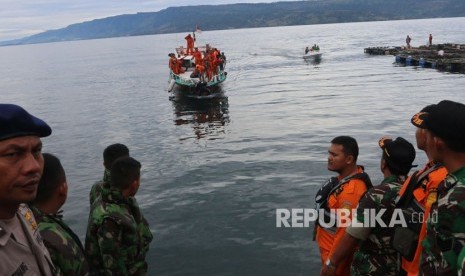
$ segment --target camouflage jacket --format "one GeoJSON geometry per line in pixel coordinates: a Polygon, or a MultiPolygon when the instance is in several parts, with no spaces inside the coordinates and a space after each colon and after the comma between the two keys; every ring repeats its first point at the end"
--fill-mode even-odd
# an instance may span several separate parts
{"type": "Polygon", "coordinates": [[[86,237],[85,248],[90,260],[91,268],[99,275],[145,275],[147,271],[147,264],[145,259],[152,237],[147,221],[142,215],[138,206],[135,198],[124,198],[120,191],[111,189],[109,190],[103,190],[101,196],[97,198],[91,207],[86,237]]]}
{"type": "Polygon", "coordinates": [[[423,243],[423,248],[422,257],[420,263],[420,269],[423,275],[448,275],[457,274],[457,270],[462,270],[463,256],[463,251],[465,243],[465,166],[459,170],[448,175],[442,184],[438,188],[438,201],[432,205],[429,219],[427,225],[427,233],[423,243]]]}
{"type": "MultiPolygon", "coordinates": [[[[366,239],[362,241],[358,250],[355,252],[351,268],[351,275],[399,275],[400,263],[400,259],[398,259],[397,253],[391,245],[391,237],[393,233],[393,227],[383,227],[377,224],[373,225],[370,224],[371,231],[366,239]]],[[[402,185],[406,178],[405,176],[395,176],[393,175],[383,180],[381,184],[370,189],[360,200],[357,209],[357,220],[364,224],[364,211],[368,209],[376,215],[381,209],[385,210],[381,218],[385,225],[389,226],[390,222],[395,206],[395,200],[402,185]]]]}
{"type": "Polygon", "coordinates": [[[35,206],[31,206],[31,209],[37,221],[40,233],[49,252],[52,260],[55,266],[60,269],[62,275],[90,275],[88,262],[85,256],[84,249],[79,239],[76,235],[63,221],[61,215],[51,214],[46,214],[41,211],[35,206]]]}
{"type": "Polygon", "coordinates": [[[90,202],[90,207],[96,199],[102,194],[102,190],[109,190],[110,188],[110,183],[111,177],[109,169],[105,169],[103,179],[97,182],[92,186],[89,196],[90,202]]]}

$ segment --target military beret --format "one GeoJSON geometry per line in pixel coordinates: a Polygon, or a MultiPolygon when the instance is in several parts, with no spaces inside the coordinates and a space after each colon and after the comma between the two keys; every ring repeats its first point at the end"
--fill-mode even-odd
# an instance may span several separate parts
{"type": "Polygon", "coordinates": [[[428,114],[424,119],[426,127],[438,137],[452,141],[456,141],[461,143],[465,143],[465,105],[461,103],[455,102],[448,100],[443,100],[437,104],[435,108],[430,112],[428,114]]]}
{"type": "Polygon", "coordinates": [[[21,136],[27,136],[32,135],[41,137],[45,137],[50,135],[52,131],[49,125],[48,125],[42,120],[30,114],[20,106],[12,104],[0,104],[0,141],[3,140],[21,136]]]}

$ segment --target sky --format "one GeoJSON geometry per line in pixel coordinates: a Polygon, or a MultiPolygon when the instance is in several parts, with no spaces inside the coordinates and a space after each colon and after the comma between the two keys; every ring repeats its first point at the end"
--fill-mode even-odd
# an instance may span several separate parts
{"type": "MultiPolygon", "coordinates": [[[[63,28],[69,25],[106,17],[124,14],[134,14],[138,12],[155,12],[170,7],[200,5],[214,5],[238,3],[262,3],[277,2],[278,0],[197,0],[90,0],[0,0],[0,37],[0,41],[22,38],[28,36],[50,30],[63,28]]],[[[293,1],[291,0],[279,0],[282,1],[293,1]]]]}

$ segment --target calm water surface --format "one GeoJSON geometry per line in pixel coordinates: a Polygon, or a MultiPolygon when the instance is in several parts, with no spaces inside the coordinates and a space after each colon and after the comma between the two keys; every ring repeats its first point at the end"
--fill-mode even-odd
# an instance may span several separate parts
{"type": "MultiPolygon", "coordinates": [[[[19,104],[48,122],[53,128],[53,135],[44,139],[44,151],[59,155],[65,167],[70,187],[68,200],[64,207],[66,220],[84,240],[89,208],[88,195],[91,184],[103,177],[102,151],[109,144],[119,142],[127,144],[133,156],[143,163],[142,182],[137,198],[150,224],[155,237],[149,253],[149,275],[311,275],[320,268],[317,246],[311,240],[312,228],[275,228],[275,208],[313,208],[315,191],[331,173],[326,170],[326,154],[330,139],[338,135],[352,135],[359,141],[360,150],[359,163],[365,166],[375,183],[380,181],[378,140],[382,135],[402,136],[413,142],[415,129],[409,122],[411,116],[425,105],[447,99],[464,102],[465,76],[412,67],[398,67],[391,56],[367,56],[362,51],[367,46],[402,46],[408,33],[414,46],[425,44],[430,32],[434,37],[433,43],[465,43],[465,18],[444,19],[338,24],[250,29],[204,32],[198,36],[198,42],[214,44],[227,54],[228,79],[221,88],[226,98],[203,102],[181,99],[170,101],[168,91],[168,54],[175,46],[183,44],[185,33],[7,47],[0,48],[0,101],[19,104]],[[309,64],[302,60],[303,48],[318,43],[324,53],[321,64],[309,64]]],[[[423,164],[426,158],[419,151],[416,163],[423,164]]]]}

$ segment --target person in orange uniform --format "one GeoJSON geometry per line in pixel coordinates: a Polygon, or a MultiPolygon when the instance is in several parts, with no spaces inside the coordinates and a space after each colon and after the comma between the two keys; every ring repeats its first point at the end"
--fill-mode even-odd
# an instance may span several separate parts
{"type": "Polygon", "coordinates": [[[188,34],[185,38],[187,42],[187,55],[192,54],[194,51],[194,45],[195,39],[190,35],[192,34],[188,34]]]}
{"type": "Polygon", "coordinates": [[[174,53],[170,53],[168,56],[170,57],[169,62],[169,67],[173,72],[175,74],[179,74],[178,65],[177,59],[174,53]]]}
{"type": "Polygon", "coordinates": [[[169,56],[170,58],[169,63],[169,67],[175,75],[176,74],[180,74],[184,72],[182,68],[182,59],[177,59],[174,53],[170,53],[169,56]]]}
{"type": "MultiPolygon", "coordinates": [[[[399,193],[401,196],[405,196],[408,189],[408,185],[415,185],[413,192],[413,196],[408,205],[407,209],[412,209],[416,206],[422,206],[424,214],[423,218],[428,218],[431,206],[436,200],[438,186],[445,178],[447,174],[447,169],[440,163],[434,161],[427,149],[426,144],[426,131],[427,127],[422,119],[423,114],[431,112],[437,105],[429,105],[424,108],[418,113],[413,116],[411,120],[412,124],[417,127],[416,132],[416,141],[418,149],[425,151],[429,161],[423,168],[414,174],[416,176],[415,181],[411,181],[412,175],[406,180],[399,193]]],[[[419,271],[419,266],[421,255],[423,249],[422,244],[426,234],[426,219],[424,221],[415,227],[409,226],[418,236],[418,240],[417,245],[412,248],[416,248],[415,253],[412,252],[410,257],[402,256],[402,267],[407,273],[407,275],[418,275],[419,271]]],[[[415,210],[419,211],[416,207],[415,210]]]]}
{"type": "Polygon", "coordinates": [[[210,50],[209,49],[206,53],[204,60],[204,63],[206,72],[206,76],[208,80],[211,80],[213,77],[213,64],[212,51],[210,50]]]}
{"type": "MultiPolygon", "coordinates": [[[[359,153],[358,145],[355,139],[349,136],[339,136],[332,139],[328,154],[328,170],[338,173],[337,177],[330,178],[320,189],[317,193],[315,200],[317,209],[324,209],[324,218],[319,218],[319,220],[324,219],[327,225],[316,224],[316,234],[315,238],[318,244],[323,266],[334,266],[330,261],[329,257],[337,247],[339,241],[344,235],[346,227],[337,227],[336,224],[332,225],[328,224],[332,216],[337,223],[338,219],[336,211],[343,209],[350,213],[349,217],[352,218],[351,210],[356,208],[360,199],[363,195],[372,185],[369,177],[364,171],[362,166],[357,165],[358,151],[359,153]]],[[[336,275],[349,275],[352,257],[348,257],[337,266],[336,275]]]]}
{"type": "Polygon", "coordinates": [[[215,48],[213,48],[212,57],[212,61],[213,73],[215,76],[218,72],[218,67],[220,62],[218,58],[219,54],[219,51],[215,48]]]}
{"type": "Polygon", "coordinates": [[[197,49],[199,48],[195,47],[194,50],[193,54],[192,54],[194,61],[196,65],[201,65],[202,63],[202,53],[197,49]]]}

